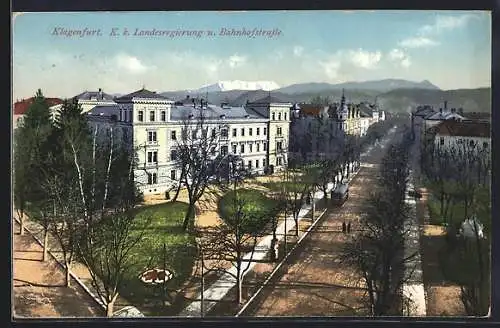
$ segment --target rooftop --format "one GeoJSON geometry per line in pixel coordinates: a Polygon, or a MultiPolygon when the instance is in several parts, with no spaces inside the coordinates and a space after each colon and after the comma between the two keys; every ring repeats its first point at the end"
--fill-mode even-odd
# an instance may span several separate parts
{"type": "MultiPolygon", "coordinates": [[[[14,115],[24,115],[26,112],[29,106],[33,103],[34,99],[34,97],[33,97],[19,101],[14,104],[14,115]]],[[[45,98],[46,101],[49,107],[55,106],[63,103],[63,100],[58,98],[45,98]]]]}
{"type": "Polygon", "coordinates": [[[115,97],[111,95],[103,92],[101,88],[97,91],[85,91],[82,93],[76,96],[75,97],[80,100],[92,100],[109,101],[113,101],[115,97]]]}
{"type": "Polygon", "coordinates": [[[202,115],[206,119],[220,119],[223,115],[227,119],[264,119],[259,114],[250,109],[247,109],[243,107],[224,107],[224,108],[214,105],[210,104],[204,108],[189,106],[185,106],[177,105],[172,107],[171,114],[171,120],[181,120],[188,119],[191,114],[193,119],[199,119],[202,115]]]}
{"type": "Polygon", "coordinates": [[[150,99],[170,100],[168,98],[156,93],[156,92],[148,90],[144,88],[141,89],[126,95],[124,95],[115,99],[117,101],[129,101],[135,98],[150,99]]]}
{"type": "Polygon", "coordinates": [[[437,125],[437,134],[441,136],[452,136],[469,137],[473,137],[490,138],[490,122],[468,121],[463,121],[447,120],[437,125]]]}

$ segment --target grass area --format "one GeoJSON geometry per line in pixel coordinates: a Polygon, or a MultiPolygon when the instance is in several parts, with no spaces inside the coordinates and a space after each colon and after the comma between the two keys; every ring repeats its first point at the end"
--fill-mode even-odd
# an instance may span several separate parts
{"type": "Polygon", "coordinates": [[[187,203],[177,202],[168,202],[134,209],[138,224],[144,223],[151,220],[143,237],[133,251],[134,266],[129,268],[127,277],[121,288],[121,294],[147,314],[154,315],[166,315],[175,314],[180,301],[175,299],[180,287],[191,275],[193,266],[195,261],[196,251],[194,236],[182,230],[182,223],[187,207],[187,203]],[[138,277],[145,269],[156,268],[163,268],[164,259],[167,269],[173,272],[174,276],[167,284],[167,288],[171,297],[166,299],[172,303],[172,306],[164,307],[162,298],[163,286],[145,285],[138,277]],[[166,252],[164,252],[164,243],[166,247],[166,252]]]}

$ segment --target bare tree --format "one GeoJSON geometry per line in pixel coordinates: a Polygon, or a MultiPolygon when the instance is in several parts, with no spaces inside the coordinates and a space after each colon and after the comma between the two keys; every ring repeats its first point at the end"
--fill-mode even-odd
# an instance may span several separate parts
{"type": "Polygon", "coordinates": [[[78,254],[89,270],[92,280],[92,284],[96,291],[100,299],[106,307],[106,313],[107,317],[112,317],[114,310],[114,304],[118,297],[126,274],[129,267],[133,266],[135,262],[139,261],[132,252],[137,243],[142,239],[147,227],[147,222],[138,226],[136,217],[129,211],[126,212],[120,211],[101,220],[92,230],[92,236],[88,235],[78,241],[78,254]]]}
{"type": "Polygon", "coordinates": [[[359,232],[346,243],[341,251],[340,260],[347,265],[355,269],[360,275],[366,286],[368,293],[368,300],[371,310],[371,315],[378,316],[399,313],[402,296],[402,286],[408,278],[408,273],[405,269],[411,266],[410,262],[415,254],[407,256],[403,253],[405,239],[409,237],[409,231],[405,223],[407,219],[408,208],[404,201],[408,174],[407,164],[408,158],[407,154],[408,144],[403,144],[391,147],[384,159],[382,166],[379,190],[372,195],[367,204],[365,216],[361,218],[359,225],[359,232]]]}
{"type": "Polygon", "coordinates": [[[258,191],[249,189],[240,189],[234,184],[235,188],[223,196],[219,202],[219,209],[222,223],[213,230],[211,235],[212,245],[216,245],[216,251],[212,251],[212,260],[229,261],[236,270],[234,275],[229,271],[225,271],[236,278],[237,292],[237,302],[242,303],[242,295],[243,277],[249,269],[252,262],[258,237],[262,235],[264,226],[268,223],[270,213],[274,210],[274,202],[258,191]]]}
{"type": "Polygon", "coordinates": [[[228,138],[228,127],[223,125],[221,119],[207,116],[209,111],[201,107],[188,112],[183,120],[181,138],[177,142],[172,154],[177,166],[182,169],[181,180],[178,182],[185,186],[187,190],[189,203],[185,218],[183,222],[183,230],[188,229],[189,225],[194,223],[195,211],[196,204],[207,190],[222,160],[226,154],[220,154],[219,149],[220,140],[224,140],[228,138]]]}

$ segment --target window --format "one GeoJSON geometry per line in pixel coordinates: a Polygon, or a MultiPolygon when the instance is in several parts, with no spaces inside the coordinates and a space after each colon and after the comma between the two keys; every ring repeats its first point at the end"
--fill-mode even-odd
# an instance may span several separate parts
{"type": "Polygon", "coordinates": [[[263,145],[263,151],[267,151],[267,142],[264,142],[263,145]]]}
{"type": "Polygon", "coordinates": [[[256,146],[256,151],[259,152],[260,150],[260,143],[257,143],[256,146]]]}
{"type": "Polygon", "coordinates": [[[267,166],[266,165],[266,159],[263,159],[262,162],[263,167],[267,166]]]}
{"type": "Polygon", "coordinates": [[[161,111],[161,119],[164,123],[166,120],[166,111],[161,111]]]}
{"type": "Polygon", "coordinates": [[[228,146],[221,146],[221,154],[222,156],[226,156],[228,152],[228,146]]]}
{"type": "Polygon", "coordinates": [[[138,114],[138,120],[139,122],[143,122],[144,120],[144,113],[143,111],[139,111],[138,114]]]}
{"type": "Polygon", "coordinates": [[[147,173],[148,177],[148,183],[149,185],[156,184],[157,182],[157,174],[155,173],[147,173]]]}
{"type": "Polygon", "coordinates": [[[171,160],[174,161],[178,159],[178,155],[177,150],[171,150],[170,157],[171,160]]]}
{"type": "Polygon", "coordinates": [[[175,129],[174,131],[171,131],[171,139],[173,140],[177,140],[176,133],[175,129]]]}
{"type": "Polygon", "coordinates": [[[287,113],[284,113],[284,120],[287,120],[287,113]]]}
{"type": "Polygon", "coordinates": [[[176,180],[176,170],[171,170],[171,175],[170,173],[171,180],[176,180]]]}
{"type": "Polygon", "coordinates": [[[150,111],[150,120],[151,122],[155,121],[155,112],[154,111],[150,111]]]}
{"type": "Polygon", "coordinates": [[[249,144],[249,151],[251,154],[253,146],[252,144],[249,144]]]}
{"type": "Polygon", "coordinates": [[[192,133],[192,138],[193,140],[197,139],[197,130],[193,130],[192,133]]]}
{"type": "Polygon", "coordinates": [[[471,147],[475,147],[475,142],[472,140],[470,140],[469,145],[471,147]]]}
{"type": "Polygon", "coordinates": [[[249,170],[252,169],[252,160],[249,160],[247,164],[247,166],[249,170]]]}
{"type": "Polygon", "coordinates": [[[157,140],[157,132],[155,131],[148,131],[148,142],[156,142],[157,140]]]}
{"type": "Polygon", "coordinates": [[[215,138],[216,136],[216,131],[217,130],[213,129],[211,131],[211,138],[215,138]]]}
{"type": "Polygon", "coordinates": [[[245,129],[243,128],[241,128],[241,136],[245,136],[245,129]]]}
{"type": "MultiPolygon", "coordinates": [[[[221,129],[221,137],[223,138],[227,138],[228,136],[228,130],[226,129],[221,129]]],[[[215,137],[215,128],[212,133],[212,137],[215,137]]]]}
{"type": "Polygon", "coordinates": [[[255,163],[255,167],[258,168],[259,168],[259,160],[256,160],[255,163]]]}
{"type": "Polygon", "coordinates": [[[249,128],[249,136],[252,136],[253,132],[252,134],[253,130],[252,128],[249,128]]]}
{"type": "Polygon", "coordinates": [[[260,134],[260,128],[256,128],[256,135],[259,136],[260,134]]]}
{"type": "Polygon", "coordinates": [[[279,157],[277,159],[277,165],[282,165],[282,159],[283,158],[279,157]]]}
{"type": "Polygon", "coordinates": [[[483,142],[483,148],[488,148],[489,144],[488,146],[488,142],[483,142]]]}
{"type": "Polygon", "coordinates": [[[232,136],[235,137],[237,136],[237,129],[233,128],[235,129],[232,129],[232,136]]]}
{"type": "Polygon", "coordinates": [[[240,146],[240,152],[243,154],[245,151],[245,147],[244,146],[246,145],[242,144],[240,146]]]}
{"type": "Polygon", "coordinates": [[[150,163],[157,163],[158,161],[158,155],[157,151],[151,151],[153,152],[148,152],[147,158],[147,162],[150,163]]]}
{"type": "Polygon", "coordinates": [[[277,135],[280,136],[282,135],[282,128],[281,127],[277,127],[277,135]]]}
{"type": "Polygon", "coordinates": [[[208,134],[208,129],[202,129],[202,138],[206,139],[208,134]]]}
{"type": "Polygon", "coordinates": [[[267,129],[265,126],[263,129],[263,135],[266,135],[267,131],[267,129]]]}
{"type": "Polygon", "coordinates": [[[276,147],[278,151],[281,151],[282,149],[282,142],[277,142],[277,147],[276,147]]]}
{"type": "Polygon", "coordinates": [[[272,120],[275,120],[275,114],[273,111],[272,116],[272,120]]]}
{"type": "Polygon", "coordinates": [[[235,154],[236,154],[237,150],[237,145],[232,145],[232,153],[235,154]]]}
{"type": "Polygon", "coordinates": [[[281,120],[281,115],[282,117],[281,113],[278,113],[278,120],[281,120]]]}
{"type": "MultiPolygon", "coordinates": [[[[123,111],[120,107],[120,111],[119,115],[120,121],[121,121],[125,120],[123,118],[123,111]]],[[[19,122],[19,119],[18,120],[19,122]]]]}
{"type": "Polygon", "coordinates": [[[440,137],[440,145],[444,145],[444,137],[440,137]]]}

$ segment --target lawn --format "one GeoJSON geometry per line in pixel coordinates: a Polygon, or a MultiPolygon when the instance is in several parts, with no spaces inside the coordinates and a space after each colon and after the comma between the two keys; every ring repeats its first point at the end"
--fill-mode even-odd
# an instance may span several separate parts
{"type": "Polygon", "coordinates": [[[134,262],[134,266],[129,268],[126,280],[122,285],[121,294],[148,315],[173,315],[183,304],[183,298],[179,297],[179,290],[182,285],[191,275],[196,255],[195,241],[194,236],[182,230],[182,223],[187,207],[187,203],[177,202],[168,202],[134,209],[138,224],[144,223],[151,220],[144,235],[133,251],[134,262]],[[167,284],[168,295],[167,300],[173,304],[169,306],[163,306],[163,290],[161,285],[153,286],[145,284],[139,279],[139,275],[147,269],[154,268],[163,268],[164,259],[168,270],[173,272],[173,277],[167,284]],[[164,243],[166,247],[166,252],[164,252],[164,243]]]}

